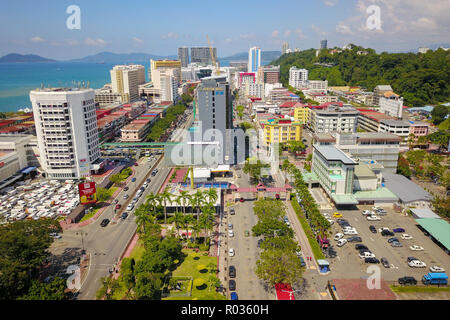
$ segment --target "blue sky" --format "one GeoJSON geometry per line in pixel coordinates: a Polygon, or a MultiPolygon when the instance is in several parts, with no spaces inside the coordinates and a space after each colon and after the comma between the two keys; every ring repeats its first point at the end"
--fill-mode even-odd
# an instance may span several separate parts
{"type": "Polygon", "coordinates": [[[149,0],[144,1],[86,0],[73,1],[57,0],[46,0],[34,1],[17,0],[3,3],[0,13],[0,55],[15,52],[24,54],[32,53],[55,59],[68,59],[81,57],[103,51],[110,51],[119,53],[140,52],[164,55],[175,54],[178,46],[206,45],[206,34],[213,41],[221,57],[248,50],[250,46],[259,46],[264,50],[280,50],[283,42],[288,40],[291,48],[305,49],[318,47],[321,39],[327,39],[330,46],[341,46],[350,42],[381,50],[396,51],[408,50],[427,45],[450,42],[450,1],[446,0],[387,0],[271,0],[231,0],[225,1],[209,0],[171,1],[149,0]],[[69,30],[66,26],[67,15],[66,8],[73,3],[81,8],[81,30],[69,30]],[[367,30],[366,23],[368,16],[366,8],[374,4],[380,8],[382,28],[378,30],[367,30]]]}

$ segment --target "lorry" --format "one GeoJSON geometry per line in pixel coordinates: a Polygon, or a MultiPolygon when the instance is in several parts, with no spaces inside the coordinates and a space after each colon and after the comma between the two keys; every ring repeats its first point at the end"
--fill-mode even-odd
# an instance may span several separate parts
{"type": "Polygon", "coordinates": [[[428,285],[447,285],[448,281],[448,277],[445,272],[440,272],[442,273],[429,273],[424,275],[422,279],[423,284],[428,285]]]}

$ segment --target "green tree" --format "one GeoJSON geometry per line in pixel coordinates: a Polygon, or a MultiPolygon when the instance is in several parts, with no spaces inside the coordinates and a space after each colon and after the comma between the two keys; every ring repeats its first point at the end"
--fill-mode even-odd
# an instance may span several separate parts
{"type": "Polygon", "coordinates": [[[445,120],[445,118],[449,115],[450,111],[450,108],[446,106],[442,105],[437,105],[439,106],[434,107],[431,113],[433,124],[438,125],[445,120]]]}
{"type": "Polygon", "coordinates": [[[107,276],[100,279],[101,285],[100,289],[97,291],[96,295],[96,299],[99,300],[103,299],[108,300],[113,300],[114,293],[118,290],[120,286],[118,282],[118,281],[109,276],[107,276]]]}
{"type": "Polygon", "coordinates": [[[50,283],[43,283],[38,280],[33,280],[31,285],[27,294],[19,298],[19,300],[64,300],[68,298],[65,293],[66,285],[66,280],[59,277],[54,278],[50,283]]]}
{"type": "Polygon", "coordinates": [[[159,300],[161,297],[161,290],[163,283],[161,274],[149,273],[143,273],[138,274],[136,278],[136,298],[139,300],[159,300]]]}
{"type": "Polygon", "coordinates": [[[256,263],[255,274],[261,279],[267,282],[271,287],[278,283],[288,283],[292,285],[297,283],[302,276],[303,269],[301,266],[301,262],[294,252],[282,250],[264,250],[261,254],[261,258],[256,263]]]}

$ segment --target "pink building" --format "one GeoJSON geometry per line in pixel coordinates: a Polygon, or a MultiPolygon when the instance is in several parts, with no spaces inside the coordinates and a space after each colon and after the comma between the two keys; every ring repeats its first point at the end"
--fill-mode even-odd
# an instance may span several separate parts
{"type": "Polygon", "coordinates": [[[415,135],[415,137],[425,136],[428,135],[429,128],[429,124],[427,123],[415,122],[417,123],[411,123],[410,128],[410,135],[411,133],[415,135]]]}

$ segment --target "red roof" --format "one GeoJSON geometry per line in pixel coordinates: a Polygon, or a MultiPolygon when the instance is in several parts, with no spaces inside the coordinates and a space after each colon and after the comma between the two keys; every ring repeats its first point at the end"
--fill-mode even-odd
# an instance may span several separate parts
{"type": "Polygon", "coordinates": [[[294,101],[287,101],[280,105],[280,108],[294,107],[298,102],[294,101]]]}
{"type": "Polygon", "coordinates": [[[275,286],[277,298],[277,300],[295,300],[295,299],[292,288],[289,284],[277,283],[275,286]]]}
{"type": "Polygon", "coordinates": [[[343,105],[343,103],[341,102],[327,102],[322,104],[319,106],[323,106],[327,107],[331,105],[339,105],[337,106],[342,107],[343,105]]]}

